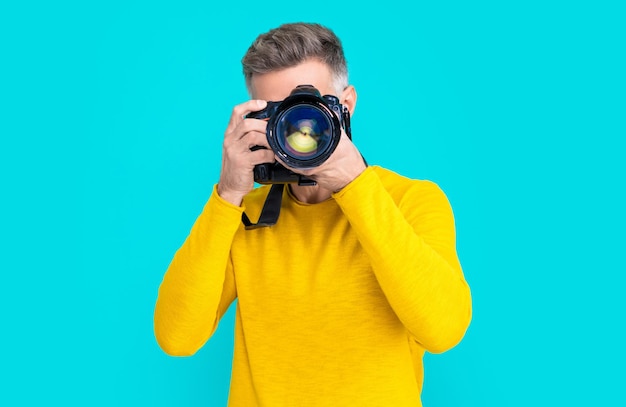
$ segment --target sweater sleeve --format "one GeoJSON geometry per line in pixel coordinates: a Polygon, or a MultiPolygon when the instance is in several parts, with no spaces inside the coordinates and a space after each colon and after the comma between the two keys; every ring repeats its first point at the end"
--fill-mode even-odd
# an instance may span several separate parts
{"type": "Polygon", "coordinates": [[[394,200],[383,184],[373,167],[368,167],[362,174],[334,196],[358,237],[359,241],[370,258],[375,275],[393,310],[415,340],[428,351],[434,353],[444,352],[457,344],[463,337],[471,319],[471,300],[470,289],[464,278],[456,252],[455,231],[452,210],[446,197],[436,184],[426,181],[415,181],[402,197],[394,200]]]}
{"type": "Polygon", "coordinates": [[[241,222],[241,214],[245,208],[235,206],[220,198],[215,187],[212,194],[183,244],[176,253],[164,277],[159,289],[154,316],[154,328],[157,341],[162,349],[168,354],[175,356],[188,356],[194,354],[209,338],[215,330],[220,319],[237,296],[230,255],[230,249],[233,238],[241,222]]]}

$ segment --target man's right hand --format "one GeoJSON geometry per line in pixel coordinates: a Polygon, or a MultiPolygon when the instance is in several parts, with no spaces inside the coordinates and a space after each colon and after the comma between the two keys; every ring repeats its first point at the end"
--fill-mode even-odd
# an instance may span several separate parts
{"type": "Polygon", "coordinates": [[[255,165],[274,162],[275,157],[267,142],[266,133],[266,121],[255,119],[246,119],[245,116],[251,112],[261,110],[266,107],[266,102],[261,100],[251,100],[234,107],[224,138],[220,179],[218,184],[217,191],[220,197],[237,206],[241,205],[244,196],[254,188],[253,170],[255,165]],[[250,150],[254,146],[262,146],[266,149],[250,150]]]}

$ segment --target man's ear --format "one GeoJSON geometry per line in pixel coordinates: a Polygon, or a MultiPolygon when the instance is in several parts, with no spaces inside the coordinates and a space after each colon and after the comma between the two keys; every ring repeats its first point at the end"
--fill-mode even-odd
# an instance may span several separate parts
{"type": "Polygon", "coordinates": [[[356,91],[353,85],[348,85],[343,91],[341,95],[340,102],[344,107],[348,108],[351,116],[354,114],[355,106],[356,108],[357,95],[356,91]]]}

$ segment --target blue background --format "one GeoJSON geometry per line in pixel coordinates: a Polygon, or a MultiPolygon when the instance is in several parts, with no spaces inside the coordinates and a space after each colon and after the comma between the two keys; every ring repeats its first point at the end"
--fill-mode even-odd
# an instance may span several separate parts
{"type": "Polygon", "coordinates": [[[232,308],[211,340],[194,358],[171,358],[158,349],[152,330],[152,314],[159,283],[175,250],[180,246],[219,176],[222,137],[232,106],[247,99],[239,61],[256,35],[287,21],[311,21],[326,24],[342,38],[359,101],[353,120],[354,139],[368,160],[414,178],[432,179],[446,191],[456,213],[459,255],[474,296],[474,318],[463,343],[443,355],[427,355],[423,399],[426,406],[624,405],[625,278],[624,151],[626,100],[624,2],[595,1],[357,2],[173,2],[149,1],[39,2],[0,5],[0,350],[0,405],[225,406],[232,353],[232,308]]]}

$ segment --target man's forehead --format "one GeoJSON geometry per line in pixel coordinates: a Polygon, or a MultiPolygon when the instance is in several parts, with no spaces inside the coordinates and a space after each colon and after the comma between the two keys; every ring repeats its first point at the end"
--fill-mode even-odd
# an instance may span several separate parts
{"type": "Polygon", "coordinates": [[[325,63],[315,60],[310,60],[295,66],[284,69],[261,74],[253,74],[250,81],[252,98],[259,99],[276,101],[285,99],[297,85],[311,85],[317,88],[321,94],[333,94],[334,92],[332,76],[329,67],[325,63]]]}

